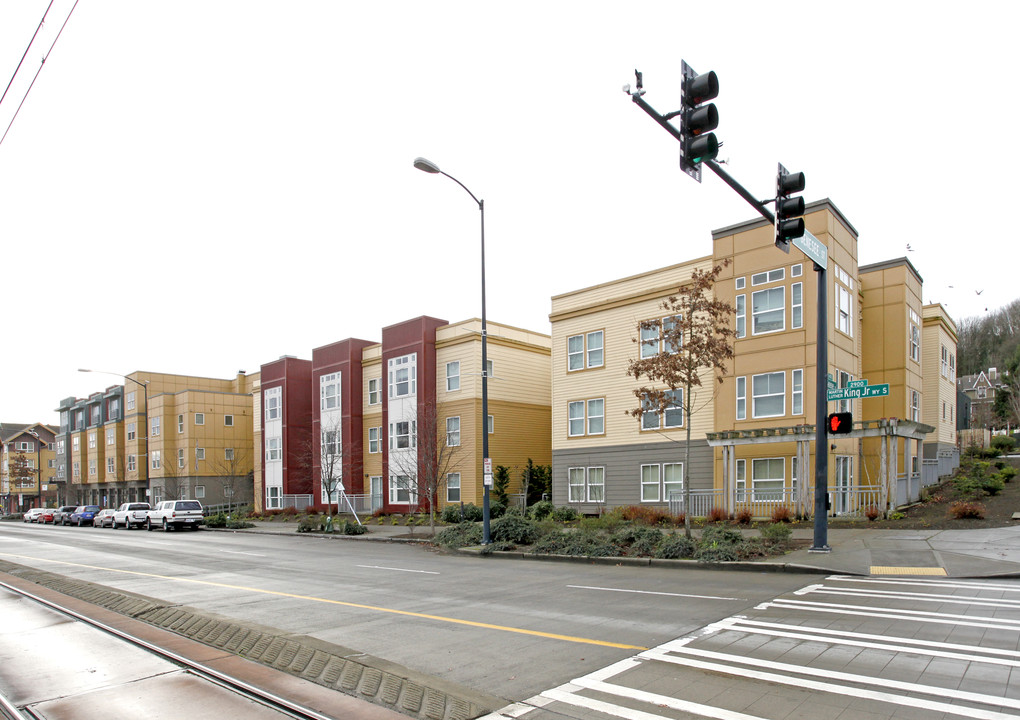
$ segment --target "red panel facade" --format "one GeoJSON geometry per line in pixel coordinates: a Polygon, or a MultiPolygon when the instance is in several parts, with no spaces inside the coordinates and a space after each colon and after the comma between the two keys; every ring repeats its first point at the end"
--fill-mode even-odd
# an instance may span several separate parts
{"type": "MultiPolygon", "coordinates": [[[[448,324],[446,320],[425,316],[416,318],[384,328],[382,340],[382,372],[384,397],[388,397],[388,359],[417,352],[417,410],[419,417],[424,417],[426,403],[435,403],[437,370],[436,363],[436,329],[448,324]]],[[[388,442],[383,444],[384,509],[388,511],[406,510],[406,505],[392,507],[389,502],[389,453],[388,442]]],[[[389,428],[388,404],[383,402],[383,428],[389,428]]]]}
{"type": "MultiPolygon", "coordinates": [[[[312,411],[313,477],[320,478],[321,466],[321,441],[322,437],[321,410],[318,395],[321,376],[340,372],[340,395],[342,450],[342,475],[344,488],[347,493],[360,494],[365,492],[363,466],[363,386],[362,355],[365,348],[375,344],[366,340],[351,338],[314,349],[312,355],[311,387],[313,395],[312,411]]],[[[315,491],[315,504],[321,506],[321,485],[315,491]]]]}
{"type": "MultiPolygon", "coordinates": [[[[283,494],[310,494],[312,490],[309,462],[312,432],[312,362],[289,356],[261,366],[261,388],[264,399],[266,389],[282,387],[281,410],[282,428],[283,494]]],[[[265,458],[265,433],[263,433],[263,446],[261,450],[265,458]]],[[[265,405],[263,400],[262,418],[265,425],[265,405]]]]}

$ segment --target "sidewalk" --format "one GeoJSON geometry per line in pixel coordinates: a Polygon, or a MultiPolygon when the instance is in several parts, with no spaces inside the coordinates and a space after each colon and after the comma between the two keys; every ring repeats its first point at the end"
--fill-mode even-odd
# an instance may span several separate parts
{"type": "MultiPolygon", "coordinates": [[[[1020,579],[1020,524],[1008,527],[961,530],[902,530],[828,527],[827,535],[830,552],[818,553],[801,548],[782,556],[758,562],[725,563],[718,567],[756,571],[778,571],[864,575],[918,575],[963,578],[995,577],[1020,579]]],[[[360,541],[409,542],[425,541],[429,535],[429,527],[415,527],[413,535],[406,526],[380,525],[372,523],[365,526],[368,533],[357,536],[307,534],[302,537],[360,541]]],[[[258,521],[252,529],[231,532],[298,535],[296,523],[258,521]]],[[[813,541],[813,528],[795,528],[792,537],[796,540],[813,541]]]]}

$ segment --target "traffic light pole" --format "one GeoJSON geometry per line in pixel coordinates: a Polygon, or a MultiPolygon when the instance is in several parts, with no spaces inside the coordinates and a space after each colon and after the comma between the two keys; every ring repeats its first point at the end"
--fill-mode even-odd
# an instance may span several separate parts
{"type": "MultiPolygon", "coordinates": [[[[825,419],[827,415],[828,325],[827,300],[827,269],[813,262],[817,280],[816,389],[814,525],[813,545],[808,552],[826,553],[832,551],[827,542],[828,490],[827,486],[828,466],[828,443],[825,419]]],[[[701,163],[707,166],[770,223],[776,224],[776,217],[767,207],[731,176],[715,160],[707,159],[701,163]]],[[[653,108],[644,100],[640,74],[636,92],[631,92],[629,86],[623,88],[635,103],[683,145],[683,134],[668,121],[678,113],[664,116],[653,108]]]]}

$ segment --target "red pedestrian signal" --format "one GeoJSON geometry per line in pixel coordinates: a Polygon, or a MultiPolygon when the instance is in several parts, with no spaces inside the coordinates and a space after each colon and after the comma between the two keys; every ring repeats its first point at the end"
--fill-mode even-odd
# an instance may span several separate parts
{"type": "Polygon", "coordinates": [[[839,412],[828,415],[827,424],[828,434],[847,434],[851,433],[853,420],[851,412],[839,412]]]}

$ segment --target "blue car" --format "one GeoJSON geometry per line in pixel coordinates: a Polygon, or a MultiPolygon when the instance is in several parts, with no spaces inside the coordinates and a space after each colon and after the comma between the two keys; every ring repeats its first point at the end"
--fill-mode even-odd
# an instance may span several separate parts
{"type": "Polygon", "coordinates": [[[69,516],[68,521],[72,525],[76,524],[80,527],[88,525],[93,526],[95,515],[102,509],[96,505],[87,505],[85,506],[78,506],[73,513],[69,516]]]}

